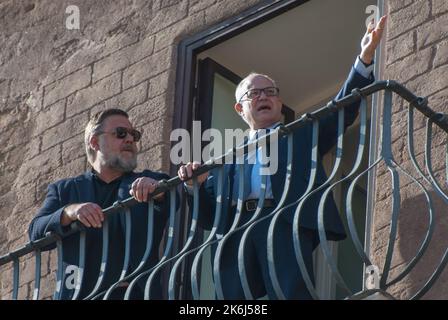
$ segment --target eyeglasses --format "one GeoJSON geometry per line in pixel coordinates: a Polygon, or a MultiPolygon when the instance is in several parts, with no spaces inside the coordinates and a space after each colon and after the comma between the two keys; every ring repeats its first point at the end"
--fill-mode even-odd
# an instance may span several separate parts
{"type": "Polygon", "coordinates": [[[245,92],[241,97],[239,101],[240,103],[244,97],[245,96],[247,96],[248,100],[252,100],[260,97],[262,92],[264,92],[266,96],[278,96],[280,91],[279,88],[275,87],[268,87],[264,88],[261,88],[251,89],[245,92]]]}
{"type": "Polygon", "coordinates": [[[98,131],[97,134],[102,134],[107,133],[115,135],[118,139],[125,139],[128,133],[133,137],[134,142],[138,142],[141,138],[141,134],[142,135],[140,131],[134,129],[130,129],[125,127],[116,127],[113,132],[98,131]]]}

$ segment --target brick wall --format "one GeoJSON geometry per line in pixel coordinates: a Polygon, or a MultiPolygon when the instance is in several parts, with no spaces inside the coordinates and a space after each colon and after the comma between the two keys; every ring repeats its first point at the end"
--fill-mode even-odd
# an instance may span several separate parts
{"type": "MultiPolygon", "coordinates": [[[[116,106],[128,111],[137,128],[142,129],[145,134],[140,144],[139,170],[145,168],[168,171],[169,137],[172,121],[177,45],[182,38],[207,28],[261,1],[258,0],[243,1],[235,0],[169,0],[71,1],[33,0],[0,2],[1,31],[0,41],[0,177],[0,256],[28,242],[27,225],[44,199],[47,185],[52,181],[82,173],[87,167],[83,143],[83,129],[90,115],[104,108],[116,106]],[[80,10],[80,30],[65,29],[66,9],[67,5],[77,5],[80,10]]],[[[42,265],[43,283],[41,297],[50,297],[54,286],[55,252],[44,254],[42,265]]],[[[21,271],[24,276],[21,280],[20,298],[30,297],[33,289],[34,259],[28,257],[23,261],[21,271]]],[[[0,299],[11,298],[12,282],[11,267],[0,269],[0,299]]]]}
{"type": "MultiPolygon", "coordinates": [[[[444,0],[395,0],[386,2],[389,17],[385,57],[383,67],[383,79],[394,79],[403,84],[417,95],[429,97],[429,106],[434,110],[441,112],[448,112],[447,100],[448,94],[448,2],[444,0]]],[[[391,275],[390,280],[401,272],[407,264],[415,255],[427,231],[428,223],[428,207],[424,192],[411,179],[400,173],[400,185],[401,207],[391,275]]],[[[408,299],[420,289],[435,269],[448,245],[447,229],[446,205],[441,199],[422,179],[418,179],[428,190],[429,196],[434,200],[435,218],[436,225],[433,238],[427,252],[411,274],[391,288],[391,293],[399,299],[408,299]]],[[[392,203],[390,196],[392,192],[390,174],[382,165],[377,172],[377,188],[375,196],[374,231],[372,242],[372,251],[375,263],[382,267],[387,247],[390,228],[389,220],[392,203]]],[[[407,149],[407,107],[400,98],[395,97],[393,111],[392,147],[395,160],[416,177],[417,173],[410,160],[407,149]]],[[[437,129],[433,135],[433,168],[446,193],[445,166],[444,144],[446,135],[437,129]]],[[[415,137],[417,161],[424,169],[425,118],[416,112],[414,138],[415,137]]],[[[429,299],[448,299],[448,290],[445,284],[448,279],[448,272],[445,271],[434,287],[424,298],[429,299]]]]}

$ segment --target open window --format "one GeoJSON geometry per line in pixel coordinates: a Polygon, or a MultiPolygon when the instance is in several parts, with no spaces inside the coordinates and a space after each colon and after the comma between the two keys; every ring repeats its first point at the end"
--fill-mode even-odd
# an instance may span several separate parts
{"type": "MultiPolygon", "coordinates": [[[[202,120],[202,129],[209,127],[220,129],[227,128],[238,128],[247,129],[246,125],[233,109],[235,88],[241,78],[253,71],[270,75],[278,84],[284,104],[284,119],[286,123],[305,113],[321,107],[336,95],[343,83],[360,49],[359,44],[365,30],[366,8],[377,3],[371,0],[345,0],[342,7],[340,1],[311,0],[313,1],[281,1],[277,3],[260,5],[222,24],[218,35],[201,34],[183,42],[179,64],[176,111],[175,127],[190,128],[192,120],[202,120]]],[[[347,240],[334,244],[333,250],[338,259],[338,267],[354,292],[362,290],[363,266],[351,243],[347,240]]],[[[343,296],[326,270],[319,248],[315,255],[316,283],[320,294],[323,298],[336,299],[343,296]]],[[[354,204],[357,214],[356,221],[359,235],[366,235],[366,203],[368,195],[367,178],[356,187],[354,204]]],[[[358,120],[347,131],[344,148],[348,154],[353,154],[356,147],[359,125],[358,120]]],[[[202,297],[212,299],[214,294],[207,284],[211,276],[205,258],[203,264],[202,297]]],[[[345,210],[342,194],[349,184],[343,184],[333,194],[341,212],[345,210]]],[[[325,168],[333,166],[334,154],[327,156],[324,160],[325,168]]],[[[367,168],[369,159],[367,147],[362,166],[367,168]]],[[[347,157],[343,166],[350,168],[352,157],[347,157]]],[[[343,168],[341,176],[349,172],[343,168]]]]}

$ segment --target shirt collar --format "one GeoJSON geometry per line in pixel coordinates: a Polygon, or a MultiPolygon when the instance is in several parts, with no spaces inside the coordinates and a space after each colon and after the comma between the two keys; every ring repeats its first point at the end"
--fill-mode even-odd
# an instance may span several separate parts
{"type": "Polygon", "coordinates": [[[108,183],[107,183],[101,179],[96,171],[92,168],[91,171],[93,179],[94,179],[99,182],[108,185],[110,185],[118,182],[121,181],[121,180],[125,174],[119,177],[108,183]]]}
{"type": "Polygon", "coordinates": [[[254,140],[255,138],[255,136],[258,131],[258,130],[262,129],[266,130],[267,129],[274,129],[278,127],[281,123],[282,122],[277,122],[271,125],[266,128],[262,128],[255,130],[251,129],[249,132],[249,140],[254,140]]]}

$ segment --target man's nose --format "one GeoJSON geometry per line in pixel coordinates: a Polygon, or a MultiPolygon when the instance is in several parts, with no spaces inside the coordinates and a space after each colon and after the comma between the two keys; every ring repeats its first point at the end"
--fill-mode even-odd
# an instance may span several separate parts
{"type": "Polygon", "coordinates": [[[259,97],[259,99],[266,99],[268,97],[265,92],[264,90],[261,90],[259,97]]]}
{"type": "Polygon", "coordinates": [[[133,143],[134,141],[134,137],[128,132],[127,131],[126,137],[124,139],[126,143],[133,143]]]}
{"type": "Polygon", "coordinates": [[[261,98],[265,99],[269,96],[267,96],[265,91],[263,90],[261,90],[260,95],[258,98],[261,99],[261,98]]]}

